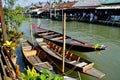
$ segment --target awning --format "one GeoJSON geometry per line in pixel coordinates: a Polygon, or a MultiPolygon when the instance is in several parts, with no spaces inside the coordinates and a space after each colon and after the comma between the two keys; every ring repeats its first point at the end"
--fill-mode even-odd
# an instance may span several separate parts
{"type": "Polygon", "coordinates": [[[96,5],[96,7],[101,5],[101,1],[99,0],[82,0],[78,1],[77,4],[76,2],[74,6],[73,4],[73,7],[78,8],[86,8],[86,6],[89,10],[89,6],[91,9],[91,7],[95,7],[96,5]]]}
{"type": "Polygon", "coordinates": [[[116,5],[112,6],[104,6],[98,7],[95,9],[120,9],[120,5],[116,5]]]}
{"type": "Polygon", "coordinates": [[[40,10],[38,9],[35,9],[31,10],[31,12],[36,12],[40,10]]]}
{"type": "Polygon", "coordinates": [[[30,10],[30,13],[33,13],[40,14],[46,10],[40,9],[33,9],[35,10],[30,10]]]}

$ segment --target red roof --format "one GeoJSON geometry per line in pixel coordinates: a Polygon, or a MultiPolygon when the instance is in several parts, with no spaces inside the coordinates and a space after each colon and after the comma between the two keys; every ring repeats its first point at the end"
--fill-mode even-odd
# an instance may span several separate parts
{"type": "Polygon", "coordinates": [[[66,9],[64,8],[69,9],[73,8],[72,7],[76,2],[75,0],[74,2],[70,2],[59,4],[57,4],[55,8],[59,10],[62,9],[66,9]]]}

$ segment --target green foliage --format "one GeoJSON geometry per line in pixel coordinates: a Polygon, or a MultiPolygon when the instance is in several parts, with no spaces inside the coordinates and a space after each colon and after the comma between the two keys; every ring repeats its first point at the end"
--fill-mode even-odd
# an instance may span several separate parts
{"type": "Polygon", "coordinates": [[[9,49],[9,55],[12,56],[14,52],[14,50],[18,47],[19,43],[19,39],[25,34],[22,32],[15,32],[17,31],[13,32],[12,31],[11,35],[9,35],[8,41],[7,39],[3,45],[3,46],[7,48],[8,51],[9,49]]]}
{"type": "Polygon", "coordinates": [[[62,0],[59,0],[59,3],[62,3],[62,0]]]}
{"type": "Polygon", "coordinates": [[[22,23],[25,19],[26,20],[25,16],[23,15],[24,9],[19,5],[18,5],[14,7],[14,5],[16,1],[17,0],[7,0],[6,4],[4,5],[7,7],[4,7],[4,12],[5,24],[6,30],[7,28],[6,32],[8,32],[14,29],[13,28],[15,29],[13,30],[17,30],[17,26],[18,28],[22,23]]]}
{"type": "Polygon", "coordinates": [[[57,74],[54,74],[49,71],[45,69],[42,70],[42,74],[38,74],[34,68],[30,69],[31,68],[27,67],[26,71],[26,75],[25,73],[21,73],[20,76],[25,80],[63,80],[65,79],[61,76],[57,74]]]}
{"type": "Polygon", "coordinates": [[[25,80],[38,80],[35,78],[38,78],[39,74],[36,72],[34,68],[30,69],[28,66],[26,72],[27,70],[27,74],[23,73],[21,73],[21,77],[25,80]]]}
{"type": "Polygon", "coordinates": [[[4,43],[5,45],[4,46],[8,47],[13,50],[18,46],[19,42],[19,40],[23,34],[23,33],[16,32],[19,30],[17,30],[20,25],[21,25],[24,20],[26,20],[25,16],[23,14],[24,9],[19,5],[18,4],[15,8],[15,2],[18,0],[6,0],[6,3],[4,8],[4,12],[5,26],[7,34],[7,38],[8,36],[6,43],[4,43]]]}
{"type": "Polygon", "coordinates": [[[17,0],[6,0],[6,6],[10,9],[14,7],[15,3],[17,0]]]}

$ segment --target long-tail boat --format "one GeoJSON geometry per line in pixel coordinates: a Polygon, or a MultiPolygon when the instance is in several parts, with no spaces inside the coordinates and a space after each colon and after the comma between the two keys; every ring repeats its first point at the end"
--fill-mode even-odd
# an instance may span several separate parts
{"type": "MultiPolygon", "coordinates": [[[[94,63],[89,61],[89,60],[86,59],[76,55],[71,52],[67,50],[65,52],[65,66],[75,71],[78,71],[83,73],[86,74],[90,75],[97,78],[101,78],[105,76],[105,74],[98,70],[94,68],[93,67],[94,63]]],[[[36,40],[40,48],[44,50],[52,59],[60,63],[62,62],[62,56],[63,58],[62,54],[63,50],[62,52],[62,47],[60,47],[50,41],[43,38],[36,38],[36,40]]]]}
{"type": "MultiPolygon", "coordinates": [[[[26,64],[30,66],[30,67],[34,67],[37,72],[42,73],[41,71],[42,69],[46,69],[54,73],[58,74],[62,74],[62,72],[60,68],[61,67],[58,67],[56,63],[53,61],[52,60],[49,56],[47,56],[45,52],[32,44],[32,43],[27,40],[24,40],[22,43],[22,48],[21,48],[23,55],[23,59],[25,60],[26,64]]],[[[67,76],[63,76],[65,80],[69,80],[68,79],[72,80],[76,80],[77,79],[67,76]]]]}
{"type": "MultiPolygon", "coordinates": [[[[73,39],[70,37],[66,35],[66,48],[70,50],[74,50],[82,52],[86,52],[99,51],[107,49],[107,46],[96,44],[95,45],[85,42],[74,39],[73,39]]],[[[34,32],[36,37],[41,37],[46,39],[60,46],[64,45],[63,44],[63,34],[50,30],[45,29],[38,27],[34,24],[32,24],[32,26],[35,32],[34,32]]]]}

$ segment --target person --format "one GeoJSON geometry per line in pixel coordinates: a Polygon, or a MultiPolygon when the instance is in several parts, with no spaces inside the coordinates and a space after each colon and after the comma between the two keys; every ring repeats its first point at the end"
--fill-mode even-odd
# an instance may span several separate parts
{"type": "Polygon", "coordinates": [[[90,16],[90,22],[93,21],[94,17],[94,15],[91,11],[90,16]]]}
{"type": "Polygon", "coordinates": [[[70,17],[72,17],[72,13],[70,13],[70,17]]]}
{"type": "Polygon", "coordinates": [[[87,13],[83,12],[83,18],[87,15],[85,14],[87,13]]]}
{"type": "Polygon", "coordinates": [[[81,21],[85,20],[86,14],[86,12],[84,12],[83,11],[82,16],[80,20],[83,20],[81,21]]]}

